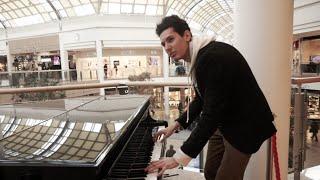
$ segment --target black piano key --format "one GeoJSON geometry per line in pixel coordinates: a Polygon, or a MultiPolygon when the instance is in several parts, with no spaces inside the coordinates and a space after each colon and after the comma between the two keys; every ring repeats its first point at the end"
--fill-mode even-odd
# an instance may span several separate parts
{"type": "Polygon", "coordinates": [[[144,170],[149,164],[151,160],[152,152],[154,148],[154,144],[152,136],[153,128],[158,124],[151,122],[153,123],[148,123],[142,122],[133,134],[130,140],[119,158],[113,167],[106,179],[114,180],[119,179],[144,179],[148,175],[144,170]]]}
{"type": "Polygon", "coordinates": [[[124,163],[119,163],[113,168],[118,169],[126,169],[124,168],[132,169],[130,168],[135,169],[140,168],[144,168],[149,164],[147,163],[130,163],[132,164],[124,163]]]}

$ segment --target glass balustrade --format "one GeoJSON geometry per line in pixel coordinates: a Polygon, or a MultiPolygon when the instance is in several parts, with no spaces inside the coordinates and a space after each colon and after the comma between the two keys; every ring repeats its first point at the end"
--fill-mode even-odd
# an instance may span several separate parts
{"type": "Polygon", "coordinates": [[[35,87],[50,86],[54,86],[60,84],[89,81],[94,81],[98,80],[97,71],[95,70],[85,70],[81,71],[73,70],[45,70],[41,71],[17,71],[9,73],[7,72],[0,72],[0,87],[4,88],[17,87],[17,88],[22,87],[35,87]]]}
{"type": "MultiPolygon", "coordinates": [[[[53,70],[31,71],[14,71],[10,73],[8,72],[0,72],[0,88],[8,88],[13,87],[17,88],[22,87],[31,87],[54,86],[60,84],[64,84],[80,82],[94,81],[98,81],[98,71],[95,69],[87,69],[79,71],[80,70],[73,69],[69,70],[53,70]]],[[[111,68],[104,72],[104,80],[128,79],[129,78],[134,79],[145,78],[149,78],[162,77],[162,73],[161,68],[156,66],[148,68],[143,67],[139,68],[120,67],[117,69],[111,68]]]]}

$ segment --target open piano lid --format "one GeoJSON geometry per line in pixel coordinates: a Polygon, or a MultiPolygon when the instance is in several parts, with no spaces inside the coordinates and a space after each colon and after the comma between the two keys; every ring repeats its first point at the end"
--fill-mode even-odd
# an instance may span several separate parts
{"type": "Polygon", "coordinates": [[[81,101],[80,105],[72,109],[72,110],[55,108],[51,109],[47,107],[43,108],[40,105],[36,107],[25,105],[13,106],[15,114],[8,108],[1,108],[0,113],[0,117],[2,133],[4,137],[0,141],[0,179],[18,178],[31,174],[31,179],[56,179],[58,174],[64,177],[78,178],[83,179],[96,177],[99,167],[105,161],[109,151],[132,123],[136,119],[140,119],[149,107],[149,96],[125,95],[127,96],[102,97],[81,101]],[[37,116],[37,111],[40,114],[54,114],[52,111],[59,115],[43,120],[37,116]],[[13,177],[12,173],[18,173],[17,177],[13,177]],[[42,178],[44,174],[51,177],[42,178]]]}

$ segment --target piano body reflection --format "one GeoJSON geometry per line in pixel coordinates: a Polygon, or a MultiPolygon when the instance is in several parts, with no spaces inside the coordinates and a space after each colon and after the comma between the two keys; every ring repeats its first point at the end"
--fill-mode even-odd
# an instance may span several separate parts
{"type": "Polygon", "coordinates": [[[80,180],[84,179],[88,180],[123,179],[144,179],[149,178],[143,170],[147,166],[151,159],[159,159],[164,152],[164,148],[165,144],[154,144],[152,140],[152,134],[156,132],[159,126],[167,125],[166,122],[153,120],[149,115],[149,97],[145,96],[129,95],[103,98],[105,97],[99,97],[94,99],[78,100],[64,100],[64,108],[49,108],[40,103],[36,105],[32,104],[0,107],[0,115],[2,138],[0,141],[0,180],[53,180],[57,179],[62,180],[80,180]],[[41,119],[46,114],[55,115],[45,120],[41,119]],[[77,104],[77,107],[69,108],[65,108],[71,104],[77,104]]]}

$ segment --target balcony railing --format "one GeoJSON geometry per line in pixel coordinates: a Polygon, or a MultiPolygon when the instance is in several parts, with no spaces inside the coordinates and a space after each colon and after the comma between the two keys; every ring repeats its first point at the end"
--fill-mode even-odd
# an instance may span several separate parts
{"type": "Polygon", "coordinates": [[[79,71],[75,70],[45,70],[41,71],[15,71],[10,73],[8,72],[0,72],[0,87],[4,88],[5,87],[35,87],[48,86],[52,86],[63,83],[78,82],[97,80],[97,73],[94,69],[94,71],[90,70],[79,71]]]}
{"type": "MultiPolygon", "coordinates": [[[[59,84],[67,84],[75,82],[79,82],[96,81],[98,80],[98,70],[94,69],[82,70],[71,69],[69,70],[53,70],[31,71],[14,71],[10,73],[8,72],[0,72],[0,88],[9,87],[32,87],[53,86],[59,84]]],[[[129,76],[137,76],[145,72],[149,73],[151,78],[160,77],[163,75],[162,70],[156,67],[150,68],[121,68],[119,67],[117,71],[113,68],[104,71],[104,80],[128,79],[129,76]]]]}

